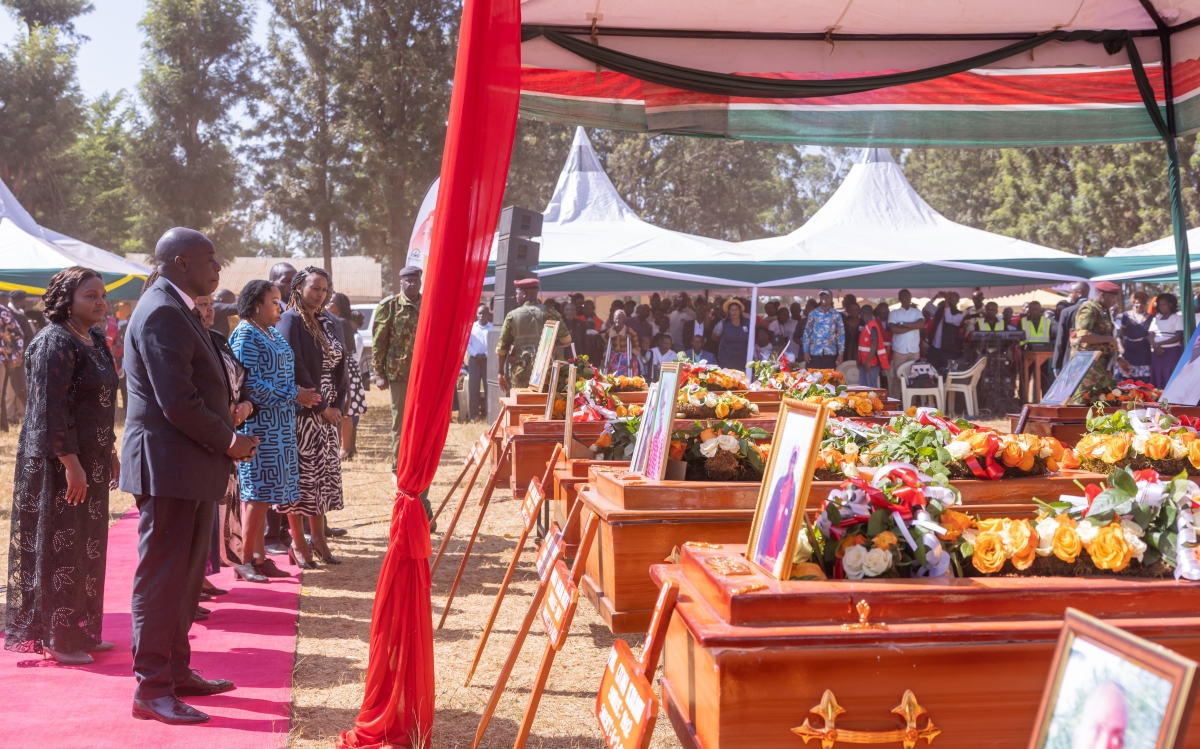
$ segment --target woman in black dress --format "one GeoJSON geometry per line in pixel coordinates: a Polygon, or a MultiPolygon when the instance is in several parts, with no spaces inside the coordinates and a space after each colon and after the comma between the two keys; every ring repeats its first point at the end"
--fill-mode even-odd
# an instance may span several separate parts
{"type": "Polygon", "coordinates": [[[28,379],[29,397],[16,457],[7,594],[5,649],[18,652],[46,652],[65,665],[91,664],[90,653],[110,650],[114,645],[101,639],[108,528],[109,491],[120,473],[113,428],[118,377],[113,359],[102,332],[95,328],[107,315],[106,291],[100,274],[88,269],[73,266],[53,276],[43,297],[48,324],[26,349],[25,369],[28,379]]]}

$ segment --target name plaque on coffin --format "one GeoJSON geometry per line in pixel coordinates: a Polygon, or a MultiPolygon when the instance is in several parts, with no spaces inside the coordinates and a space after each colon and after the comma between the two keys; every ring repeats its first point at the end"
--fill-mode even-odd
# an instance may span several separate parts
{"type": "MultiPolygon", "coordinates": [[[[588,556],[581,590],[615,634],[642,632],[648,624],[659,591],[648,570],[687,542],[714,544],[740,544],[748,540],[759,491],[759,482],[650,481],[621,467],[591,466],[588,485],[578,490],[577,499],[584,504],[581,519],[595,513],[600,519],[599,533],[588,556]]],[[[953,482],[962,494],[962,512],[987,517],[1032,517],[1037,511],[1031,497],[1055,502],[1061,494],[1080,494],[1076,479],[1085,484],[1104,481],[1103,475],[1069,470],[1063,474],[993,481],[961,480],[953,482]]],[[[809,495],[808,514],[813,521],[828,493],[842,484],[836,481],[813,481],[809,495]]]]}
{"type": "MultiPolygon", "coordinates": [[[[1109,577],[1060,578],[1035,577],[853,581],[776,581],[759,571],[736,566],[746,547],[729,545],[719,549],[683,547],[679,565],[656,565],[651,572],[657,584],[669,579],[680,584],[679,600],[668,628],[661,685],[662,703],[683,746],[710,749],[747,749],[768,746],[803,746],[801,737],[822,731],[821,706],[835,707],[837,732],[892,733],[906,728],[906,714],[920,731],[931,721],[938,733],[933,744],[958,749],[1027,746],[1067,606],[1080,609],[1195,660],[1200,654],[1200,583],[1109,577]]],[[[1200,747],[1200,713],[1193,712],[1187,747],[1200,747]]]]}

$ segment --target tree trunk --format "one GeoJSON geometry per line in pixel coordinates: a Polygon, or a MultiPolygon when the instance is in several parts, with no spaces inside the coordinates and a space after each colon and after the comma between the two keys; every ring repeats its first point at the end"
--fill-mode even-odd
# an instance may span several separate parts
{"type": "Polygon", "coordinates": [[[333,272],[332,265],[332,237],[331,226],[329,222],[325,222],[321,224],[322,247],[322,253],[324,268],[331,276],[333,272]]]}
{"type": "Polygon", "coordinates": [[[392,262],[391,280],[392,284],[392,293],[399,293],[400,288],[399,279],[399,273],[405,267],[407,258],[407,238],[404,232],[405,223],[408,218],[404,198],[404,177],[400,175],[393,175],[388,178],[389,202],[388,243],[390,247],[392,262]]]}

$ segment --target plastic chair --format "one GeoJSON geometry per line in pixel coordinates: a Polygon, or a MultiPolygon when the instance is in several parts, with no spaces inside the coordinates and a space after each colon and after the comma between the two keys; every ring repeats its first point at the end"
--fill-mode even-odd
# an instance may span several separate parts
{"type": "Polygon", "coordinates": [[[469,404],[468,381],[468,376],[464,374],[460,374],[455,388],[456,418],[456,423],[467,423],[470,419],[469,404]]]}
{"type": "Polygon", "coordinates": [[[941,412],[944,408],[945,396],[943,378],[938,374],[936,387],[924,388],[913,388],[908,385],[908,377],[914,361],[903,362],[895,372],[895,376],[899,378],[902,394],[901,409],[906,410],[911,404],[912,397],[921,397],[924,405],[924,399],[931,397],[935,400],[936,407],[941,412]]]}
{"type": "Polygon", "coordinates": [[[987,357],[982,357],[966,371],[948,373],[944,387],[946,399],[947,415],[956,402],[953,394],[958,393],[963,394],[966,410],[966,415],[972,415],[978,413],[978,406],[976,396],[976,388],[986,367],[987,357]]]}
{"type": "Polygon", "coordinates": [[[856,361],[845,361],[837,368],[844,376],[846,385],[856,385],[860,383],[860,372],[856,361]]]}

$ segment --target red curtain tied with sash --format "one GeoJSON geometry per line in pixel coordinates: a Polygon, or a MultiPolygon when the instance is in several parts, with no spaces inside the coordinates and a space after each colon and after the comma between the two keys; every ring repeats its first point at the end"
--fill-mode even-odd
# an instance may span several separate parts
{"type": "Polygon", "coordinates": [[[418,494],[429,486],[435,474],[448,430],[453,392],[481,291],[494,230],[497,224],[516,127],[520,76],[520,0],[465,0],[461,23],[456,68],[431,246],[424,279],[423,308],[417,331],[413,367],[398,459],[397,494],[390,531],[390,541],[379,578],[371,623],[369,658],[363,705],[353,728],[340,735],[336,746],[347,749],[430,746],[435,698],[429,563],[431,552],[428,523],[418,494]]]}

